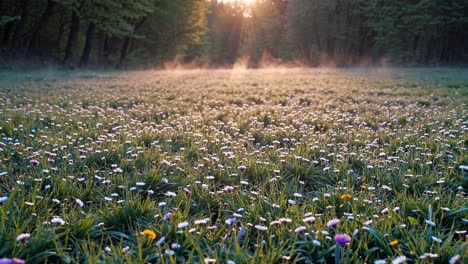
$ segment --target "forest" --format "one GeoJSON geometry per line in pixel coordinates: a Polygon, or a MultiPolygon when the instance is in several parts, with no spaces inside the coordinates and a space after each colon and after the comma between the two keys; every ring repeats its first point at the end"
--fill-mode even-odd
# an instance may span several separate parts
{"type": "Polygon", "coordinates": [[[339,66],[394,65],[404,66],[421,65],[454,65],[467,64],[468,55],[468,0],[261,0],[251,1],[217,0],[0,0],[0,65],[49,63],[77,67],[118,67],[155,66],[174,61],[199,67],[231,67],[241,61],[251,68],[264,67],[272,63],[282,64],[316,66],[327,65],[339,66]]]}
{"type": "Polygon", "coordinates": [[[468,262],[468,0],[0,0],[0,264],[85,263],[216,264],[311,263],[330,264],[460,264],[468,262]]]}

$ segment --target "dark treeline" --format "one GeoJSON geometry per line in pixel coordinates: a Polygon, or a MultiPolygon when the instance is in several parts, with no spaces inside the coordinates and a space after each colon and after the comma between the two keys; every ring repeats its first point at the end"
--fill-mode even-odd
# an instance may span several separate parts
{"type": "Polygon", "coordinates": [[[251,67],[259,67],[272,62],[300,62],[311,66],[327,64],[346,65],[377,64],[383,61],[399,65],[423,64],[427,65],[467,63],[468,59],[468,0],[257,0],[254,4],[246,5],[241,1],[191,0],[0,0],[0,63],[6,64],[17,61],[35,62],[45,61],[73,66],[98,65],[102,66],[157,65],[176,58],[181,61],[206,66],[229,66],[242,59],[251,67]]]}

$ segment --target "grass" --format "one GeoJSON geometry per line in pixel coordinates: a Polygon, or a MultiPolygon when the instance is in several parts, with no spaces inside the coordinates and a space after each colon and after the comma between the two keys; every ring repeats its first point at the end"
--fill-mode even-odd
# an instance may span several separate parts
{"type": "Polygon", "coordinates": [[[0,257],[25,259],[27,263],[265,263],[335,263],[335,233],[345,233],[351,236],[351,242],[340,249],[342,263],[391,263],[400,256],[406,256],[406,263],[446,263],[458,254],[462,263],[468,263],[467,225],[468,215],[466,194],[468,187],[467,129],[468,73],[463,69],[356,69],[321,69],[257,70],[93,72],[44,71],[21,73],[10,71],[0,73],[0,257]],[[145,228],[156,233],[154,241],[142,234],[145,228]],[[337,228],[326,227],[330,219],[340,219],[337,228]],[[18,235],[31,234],[28,238],[17,241],[18,235]]]}

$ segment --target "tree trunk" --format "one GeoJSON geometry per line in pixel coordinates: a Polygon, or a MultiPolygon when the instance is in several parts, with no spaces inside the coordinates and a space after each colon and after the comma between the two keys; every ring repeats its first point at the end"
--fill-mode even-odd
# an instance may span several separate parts
{"type": "Polygon", "coordinates": [[[103,44],[103,60],[104,64],[109,64],[109,57],[111,52],[109,42],[109,35],[105,34],[103,44]]]}
{"type": "Polygon", "coordinates": [[[92,49],[92,45],[94,34],[95,29],[96,25],[94,23],[90,23],[87,30],[86,35],[86,40],[82,55],[80,61],[79,65],[81,66],[85,66],[88,64],[90,55],[92,49]]]}
{"type": "Polygon", "coordinates": [[[16,51],[23,47],[21,46],[23,45],[19,45],[20,35],[21,34],[27,18],[28,16],[28,6],[29,0],[23,0],[22,3],[21,7],[20,18],[18,22],[16,23],[10,44],[9,49],[10,50],[16,51]]]}
{"type": "Polygon", "coordinates": [[[126,57],[130,41],[130,37],[126,36],[123,42],[123,43],[120,54],[119,62],[117,67],[119,68],[123,66],[123,63],[126,57]]]}
{"type": "Polygon", "coordinates": [[[334,30],[333,26],[335,22],[333,18],[333,14],[332,10],[327,10],[328,14],[327,15],[327,24],[328,29],[327,36],[327,56],[332,59],[334,59],[335,44],[334,41],[335,41],[334,36],[334,30]]]}
{"type": "Polygon", "coordinates": [[[104,63],[103,55],[104,47],[105,33],[100,31],[97,37],[98,44],[97,51],[97,61],[98,65],[103,65],[104,63]]]}
{"type": "MultiPolygon", "coordinates": [[[[119,67],[123,66],[123,62],[125,61],[126,56],[128,52],[130,41],[130,36],[126,36],[123,43],[120,54],[119,62],[117,67],[119,67]]],[[[134,32],[135,32],[142,26],[146,19],[146,17],[144,17],[136,24],[134,28],[134,32]]]]}
{"type": "Polygon", "coordinates": [[[14,22],[10,22],[5,25],[5,26],[2,39],[2,47],[4,47],[8,46],[9,41],[11,36],[14,24],[14,22]]]}
{"type": "Polygon", "coordinates": [[[61,24],[58,31],[56,40],[55,42],[58,49],[59,50],[60,50],[61,44],[64,34],[66,30],[65,26],[67,25],[65,23],[61,23],[61,24]]]}
{"type": "Polygon", "coordinates": [[[78,39],[80,23],[80,18],[77,12],[76,11],[72,11],[72,15],[70,31],[69,34],[66,47],[65,54],[63,61],[64,64],[70,64],[73,60],[74,52],[76,44],[78,39]]]}
{"type": "Polygon", "coordinates": [[[46,8],[40,19],[37,23],[33,29],[31,37],[26,51],[26,55],[30,55],[33,50],[40,32],[43,26],[47,24],[48,20],[50,19],[53,14],[53,12],[55,4],[52,0],[48,0],[46,8]]]}
{"type": "Polygon", "coordinates": [[[319,53],[320,52],[322,52],[321,39],[320,41],[319,30],[317,19],[318,13],[317,11],[315,16],[314,17],[314,21],[313,19],[314,25],[314,29],[315,27],[314,33],[314,37],[315,37],[319,53]]]}

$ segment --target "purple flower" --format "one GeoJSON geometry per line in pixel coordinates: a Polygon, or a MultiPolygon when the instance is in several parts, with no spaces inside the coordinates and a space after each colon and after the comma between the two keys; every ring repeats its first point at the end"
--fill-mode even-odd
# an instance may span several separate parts
{"type": "Polygon", "coordinates": [[[241,164],[238,168],[241,172],[245,171],[247,168],[246,166],[242,165],[241,164]]]}
{"type": "Polygon", "coordinates": [[[333,219],[327,222],[327,227],[330,228],[336,228],[339,222],[339,219],[333,219]]]}
{"type": "Polygon", "coordinates": [[[39,164],[39,161],[35,159],[31,159],[30,161],[31,165],[36,166],[39,164]]]}
{"type": "Polygon", "coordinates": [[[337,243],[338,244],[342,246],[346,245],[347,244],[351,241],[351,237],[349,235],[345,234],[336,234],[334,237],[334,238],[337,243]]]}
{"type": "Polygon", "coordinates": [[[172,213],[170,212],[168,213],[164,216],[164,220],[168,221],[171,217],[172,215],[172,213]]]}
{"type": "Polygon", "coordinates": [[[225,223],[229,225],[235,224],[237,221],[238,220],[234,217],[235,218],[229,218],[225,220],[225,223]]]}
{"type": "Polygon", "coordinates": [[[0,264],[13,264],[13,260],[8,258],[4,258],[0,259],[0,264]]]}
{"type": "Polygon", "coordinates": [[[25,264],[25,260],[17,258],[10,259],[8,258],[1,258],[0,260],[0,264],[25,264]]]}
{"type": "Polygon", "coordinates": [[[183,188],[183,192],[188,195],[192,194],[191,193],[191,191],[187,188],[183,188]]]}

